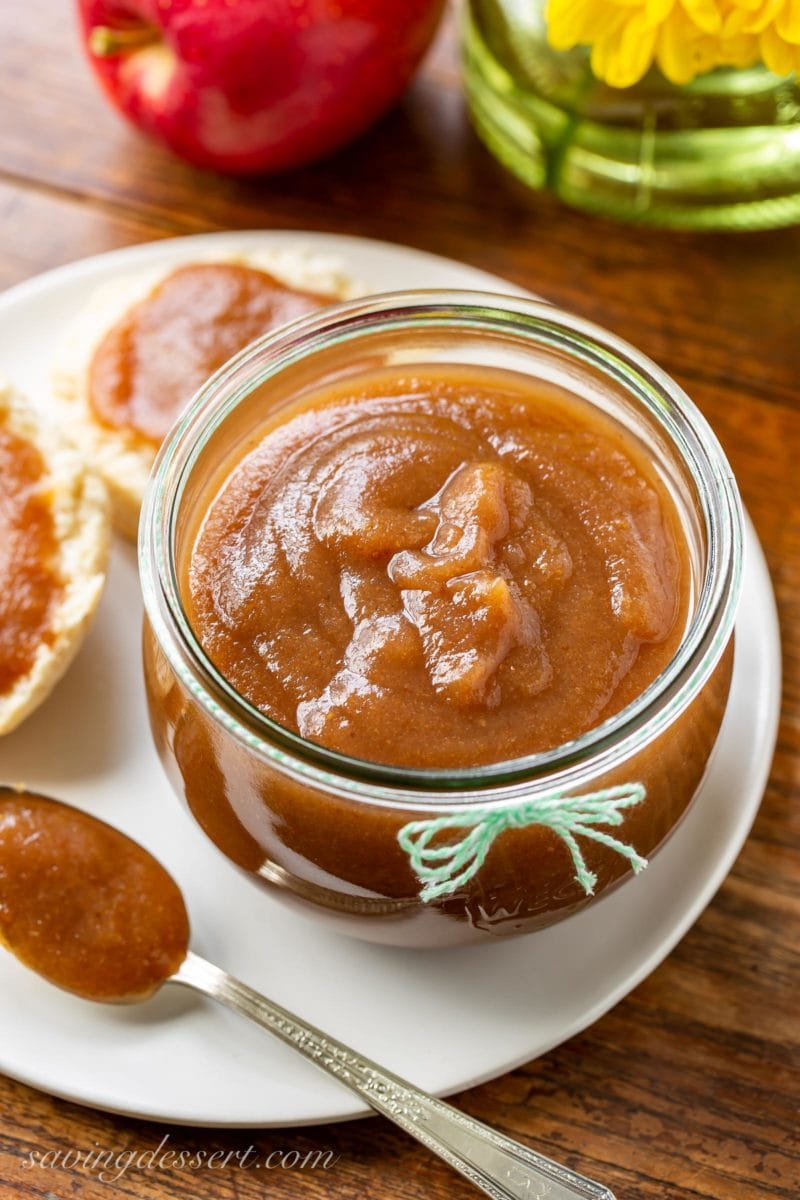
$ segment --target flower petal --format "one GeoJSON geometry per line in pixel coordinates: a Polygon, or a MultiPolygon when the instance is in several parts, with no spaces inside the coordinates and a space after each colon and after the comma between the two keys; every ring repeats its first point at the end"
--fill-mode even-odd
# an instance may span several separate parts
{"type": "Polygon", "coordinates": [[[714,34],[719,32],[722,26],[722,15],[718,3],[714,0],[681,0],[683,7],[694,25],[705,33],[714,34]]]}
{"type": "Polygon", "coordinates": [[[779,37],[773,26],[763,31],[759,40],[762,57],[768,68],[774,73],[780,76],[788,75],[800,65],[800,55],[796,48],[779,37]]]}
{"type": "Polygon", "coordinates": [[[761,5],[752,11],[743,27],[746,32],[760,33],[773,23],[784,4],[786,0],[762,0],[761,5]]]}
{"type": "Polygon", "coordinates": [[[595,0],[548,0],[546,15],[549,44],[558,50],[567,50],[579,45],[589,45],[606,36],[621,25],[627,18],[624,6],[614,3],[599,3],[595,0]]]}
{"type": "Polygon", "coordinates": [[[648,25],[659,26],[668,18],[677,0],[645,0],[645,9],[646,21],[648,25]]]}
{"type": "Polygon", "coordinates": [[[698,72],[698,59],[702,57],[698,50],[698,38],[687,28],[688,22],[677,17],[664,25],[657,40],[656,57],[661,71],[669,81],[677,85],[682,85],[691,81],[698,72]]]}
{"type": "Polygon", "coordinates": [[[592,66],[594,71],[611,86],[621,88],[629,87],[641,79],[653,63],[657,30],[648,26],[645,13],[636,13],[619,30],[595,43],[592,55],[592,66]]]}
{"type": "Polygon", "coordinates": [[[721,44],[719,63],[743,69],[751,66],[759,60],[759,44],[757,36],[750,34],[741,34],[736,36],[724,38],[721,44]]]}
{"type": "Polygon", "coordinates": [[[782,39],[793,45],[800,45],[800,0],[786,0],[782,10],[778,14],[775,21],[775,30],[782,39]]]}

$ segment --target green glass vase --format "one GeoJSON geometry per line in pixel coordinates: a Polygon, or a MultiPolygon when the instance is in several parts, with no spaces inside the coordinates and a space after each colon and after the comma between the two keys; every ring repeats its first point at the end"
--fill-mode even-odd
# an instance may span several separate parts
{"type": "Polygon", "coordinates": [[[795,77],[779,78],[763,67],[715,70],[682,87],[670,84],[655,67],[639,84],[623,90],[609,87],[593,77],[586,49],[558,53],[547,43],[543,4],[536,0],[467,0],[464,22],[464,47],[467,90],[473,120],[480,137],[503,164],[532,187],[549,189],[571,206],[622,219],[684,229],[753,230],[800,223],[800,88],[795,77]]]}

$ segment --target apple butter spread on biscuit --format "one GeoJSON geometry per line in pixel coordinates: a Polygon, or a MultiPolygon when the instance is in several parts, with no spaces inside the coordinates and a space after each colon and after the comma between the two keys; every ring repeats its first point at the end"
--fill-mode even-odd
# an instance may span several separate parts
{"type": "Polygon", "coordinates": [[[94,417],[108,427],[128,432],[157,447],[194,393],[205,383],[210,375],[253,340],[298,317],[335,301],[336,297],[289,287],[263,270],[238,262],[198,262],[181,266],[168,275],[106,332],[96,349],[89,368],[88,398],[94,417]]]}
{"type": "Polygon", "coordinates": [[[82,643],[104,586],[110,523],[106,489],[48,420],[8,385],[0,382],[0,671],[0,734],[10,733],[50,694],[82,643]]]}
{"type": "Polygon", "coordinates": [[[181,588],[190,622],[206,655],[239,694],[274,721],[316,743],[353,757],[406,767],[458,768],[514,759],[563,744],[610,717],[640,695],[673,658],[688,624],[692,587],[690,557],[674,500],[637,437],[592,405],[547,383],[489,367],[418,365],[377,369],[304,395],[268,419],[210,486],[204,514],[181,566],[181,588]]]}
{"type": "Polygon", "coordinates": [[[42,644],[52,644],[54,611],[63,595],[64,583],[59,570],[54,515],[43,486],[46,482],[47,468],[40,450],[19,433],[0,424],[0,556],[3,584],[0,594],[0,694],[7,694],[18,681],[30,672],[42,644]]]}

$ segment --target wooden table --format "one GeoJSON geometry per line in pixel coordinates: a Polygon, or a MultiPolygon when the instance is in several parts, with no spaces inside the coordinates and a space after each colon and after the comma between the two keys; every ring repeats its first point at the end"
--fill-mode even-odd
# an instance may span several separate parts
{"type": "MultiPolygon", "coordinates": [[[[652,356],[680,381],[712,421],[730,457],[768,557],[781,611],[785,670],[783,716],[771,780],[755,829],[727,883],[692,932],[646,982],[587,1032],[513,1073],[455,1098],[465,1110],[608,1183],[621,1198],[747,1200],[800,1194],[800,592],[800,230],[739,237],[673,235],[619,227],[571,213],[547,197],[526,192],[494,164],[470,131],[461,94],[453,29],[448,27],[404,104],[361,141],[331,161],[275,180],[237,182],[194,171],[130,131],[106,108],[83,63],[68,4],[27,0],[0,5],[0,287],[85,255],[144,240],[222,228],[290,228],[332,230],[414,244],[494,271],[611,328],[652,356]]],[[[0,1194],[99,1200],[115,1191],[133,1198],[372,1197],[399,1200],[472,1197],[473,1189],[380,1119],[317,1129],[257,1132],[170,1128],[173,1149],[331,1150],[339,1159],[326,1170],[130,1170],[114,1188],[83,1169],[30,1170],[28,1153],[101,1147],[140,1152],[159,1146],[165,1127],[112,1117],[45,1096],[9,1080],[0,1080],[0,1194]]]]}

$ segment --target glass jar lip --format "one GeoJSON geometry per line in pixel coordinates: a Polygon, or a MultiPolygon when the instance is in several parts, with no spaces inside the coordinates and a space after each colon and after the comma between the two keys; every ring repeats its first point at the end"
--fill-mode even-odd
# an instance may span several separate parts
{"type": "Polygon", "coordinates": [[[655,738],[689,705],[711,674],[730,638],[741,587],[742,508],[733,474],[715,434],[689,397],[662,369],[628,343],[596,325],[545,302],[519,295],[433,289],[384,293],[323,308],[253,342],[216,372],[201,388],[161,445],[145,494],[139,530],[139,564],[146,614],[160,648],[183,684],[217,724],[280,771],[308,785],[372,804],[458,809],[463,804],[506,799],[512,795],[581,785],[655,738]],[[459,769],[406,768],[349,757],[308,740],[277,724],[243,698],[209,661],[194,634],[181,603],[174,556],[176,519],[183,492],[197,457],[237,405],[268,378],[329,345],[380,331],[434,328],[508,335],[570,354],[634,394],[679,453],[696,487],[706,528],[708,563],[693,616],[676,654],[661,674],[628,706],[570,742],[520,758],[459,769]]]}

